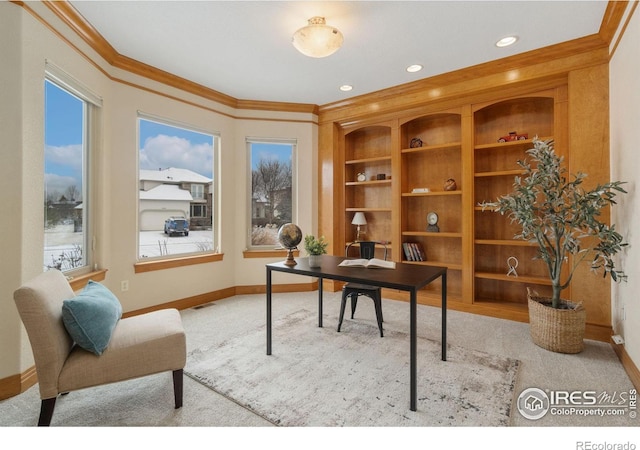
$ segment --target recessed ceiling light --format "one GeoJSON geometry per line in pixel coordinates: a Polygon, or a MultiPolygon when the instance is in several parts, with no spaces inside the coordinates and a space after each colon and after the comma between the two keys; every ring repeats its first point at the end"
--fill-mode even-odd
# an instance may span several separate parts
{"type": "Polygon", "coordinates": [[[507,36],[497,41],[495,45],[498,47],[505,47],[509,46],[513,44],[518,40],[518,36],[507,36]]]}
{"type": "Polygon", "coordinates": [[[353,86],[344,84],[346,85],[344,85],[340,86],[340,90],[345,92],[350,91],[353,89],[353,86]]]}
{"type": "Polygon", "coordinates": [[[423,66],[419,64],[415,64],[408,66],[406,69],[407,72],[413,73],[422,70],[423,66]]]}

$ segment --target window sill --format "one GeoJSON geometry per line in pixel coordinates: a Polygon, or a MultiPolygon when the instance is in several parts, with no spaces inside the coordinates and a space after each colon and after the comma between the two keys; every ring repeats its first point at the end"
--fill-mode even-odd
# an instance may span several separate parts
{"type": "Polygon", "coordinates": [[[223,260],[224,253],[218,253],[212,254],[190,256],[173,258],[169,259],[139,262],[134,264],[134,273],[141,273],[179,267],[214,262],[223,260]]]}
{"type": "MultiPolygon", "coordinates": [[[[261,258],[282,257],[286,257],[289,251],[284,249],[282,250],[243,250],[243,258],[261,258]]],[[[299,250],[294,250],[293,253],[294,256],[299,256],[299,250]]]]}
{"type": "Polygon", "coordinates": [[[71,277],[68,281],[73,291],[77,291],[85,287],[89,280],[99,282],[104,280],[106,276],[107,269],[101,269],[84,274],[71,277]]]}

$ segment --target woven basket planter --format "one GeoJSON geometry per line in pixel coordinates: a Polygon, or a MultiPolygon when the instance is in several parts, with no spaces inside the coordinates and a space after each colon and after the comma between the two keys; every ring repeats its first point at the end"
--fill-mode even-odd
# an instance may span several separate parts
{"type": "Polygon", "coordinates": [[[566,309],[556,309],[551,307],[551,298],[539,297],[535,291],[528,291],[528,300],[530,331],[533,342],[543,348],[555,352],[572,354],[581,352],[584,347],[583,343],[586,321],[586,311],[581,303],[575,303],[565,300],[560,300],[566,309]]]}

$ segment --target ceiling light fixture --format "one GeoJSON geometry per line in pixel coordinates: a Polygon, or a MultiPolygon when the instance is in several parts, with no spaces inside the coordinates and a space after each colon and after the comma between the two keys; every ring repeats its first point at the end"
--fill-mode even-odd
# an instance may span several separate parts
{"type": "Polygon", "coordinates": [[[353,88],[353,86],[344,84],[346,85],[339,86],[341,87],[339,89],[344,92],[347,92],[352,90],[353,88]]]}
{"type": "Polygon", "coordinates": [[[512,45],[518,40],[518,36],[507,36],[497,41],[495,45],[498,47],[506,47],[512,45]]]}
{"type": "Polygon", "coordinates": [[[341,47],[343,42],[343,35],[338,29],[327,25],[324,17],[315,16],[308,20],[308,25],[296,31],[293,36],[292,41],[294,47],[303,54],[310,57],[321,58],[331,55],[341,47]]]}
{"type": "Polygon", "coordinates": [[[407,72],[414,73],[419,71],[422,70],[423,66],[419,64],[415,64],[408,66],[406,69],[407,72]]]}

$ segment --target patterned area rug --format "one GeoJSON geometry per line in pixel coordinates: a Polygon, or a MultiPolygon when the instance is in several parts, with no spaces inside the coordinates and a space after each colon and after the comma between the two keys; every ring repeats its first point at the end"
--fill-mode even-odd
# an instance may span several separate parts
{"type": "Polygon", "coordinates": [[[519,361],[449,345],[446,362],[440,360],[440,343],[418,337],[418,411],[409,410],[409,337],[407,333],[385,329],[385,338],[380,338],[377,326],[365,322],[345,321],[339,334],[331,324],[337,323],[337,318],[325,318],[325,328],[317,328],[317,313],[301,309],[273,323],[273,355],[266,356],[266,325],[242,336],[230,339],[212,347],[193,350],[188,356],[185,372],[190,377],[277,425],[286,426],[505,426],[509,424],[519,361]]]}

